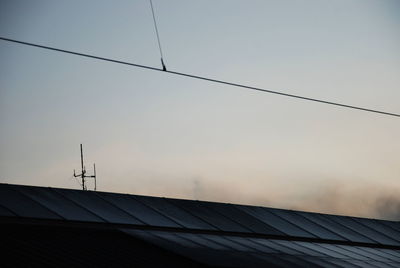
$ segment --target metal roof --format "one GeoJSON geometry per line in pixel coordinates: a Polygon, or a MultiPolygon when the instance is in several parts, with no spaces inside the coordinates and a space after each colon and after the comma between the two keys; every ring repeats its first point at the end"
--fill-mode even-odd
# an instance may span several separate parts
{"type": "Polygon", "coordinates": [[[0,222],[10,224],[24,222],[32,225],[63,226],[68,225],[95,229],[108,228],[116,231],[120,234],[138,241],[142,241],[161,249],[204,266],[225,267],[265,267],[266,265],[284,267],[400,267],[400,222],[294,211],[262,207],[154,197],[64,189],[4,184],[0,184],[0,222]]]}

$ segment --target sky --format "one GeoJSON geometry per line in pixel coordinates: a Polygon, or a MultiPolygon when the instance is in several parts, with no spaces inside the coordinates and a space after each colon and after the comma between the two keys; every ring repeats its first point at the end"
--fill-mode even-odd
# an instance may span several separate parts
{"type": "MultiPolygon", "coordinates": [[[[99,190],[126,193],[256,205],[337,214],[400,220],[400,118],[346,109],[202,81],[24,46],[0,40],[0,182],[8,183],[79,189],[80,185],[72,176],[74,170],[80,168],[79,143],[83,143],[87,170],[91,171],[92,163],[96,163],[99,190]]],[[[167,1],[153,0],[167,70],[192,74],[321,99],[396,113],[400,113],[400,1],[394,0],[228,0],[171,0],[167,1]]],[[[96,1],[26,0],[0,0],[0,36],[160,68],[160,59],[149,1],[145,0],[96,1]]]]}

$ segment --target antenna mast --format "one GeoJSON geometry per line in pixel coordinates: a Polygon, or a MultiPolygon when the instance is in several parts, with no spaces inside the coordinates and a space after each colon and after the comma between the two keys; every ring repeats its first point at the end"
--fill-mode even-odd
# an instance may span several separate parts
{"type": "Polygon", "coordinates": [[[97,189],[96,170],[95,164],[93,164],[94,168],[94,175],[86,175],[86,169],[84,165],[83,150],[82,144],[80,144],[81,163],[81,174],[76,174],[75,169],[73,176],[76,177],[80,177],[82,182],[82,190],[87,190],[87,187],[85,183],[86,182],[85,178],[94,178],[94,191],[98,190],[97,189]]]}

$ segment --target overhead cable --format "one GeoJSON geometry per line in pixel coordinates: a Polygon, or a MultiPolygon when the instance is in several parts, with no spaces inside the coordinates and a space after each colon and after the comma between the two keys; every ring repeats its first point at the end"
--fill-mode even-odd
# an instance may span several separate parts
{"type": "Polygon", "coordinates": [[[201,80],[243,88],[273,94],[315,102],[346,108],[358,110],[367,112],[376,113],[383,115],[396,117],[400,117],[400,114],[377,110],[356,106],[335,102],[319,99],[297,95],[256,87],[244,85],[216,79],[210,78],[179,72],[171,71],[149,66],[102,57],[97,56],[88,54],[71,51],[37,44],[25,42],[17,40],[6,38],[0,36],[0,40],[16,43],[39,48],[60,52],[94,59],[116,63],[156,71],[166,72],[167,73],[201,80]]]}

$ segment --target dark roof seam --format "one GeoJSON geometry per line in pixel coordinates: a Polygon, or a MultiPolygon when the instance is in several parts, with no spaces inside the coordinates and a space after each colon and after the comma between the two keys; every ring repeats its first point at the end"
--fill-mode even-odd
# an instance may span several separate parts
{"type": "MultiPolygon", "coordinates": [[[[178,234],[180,233],[173,233],[171,234],[178,235],[179,238],[187,241],[190,243],[193,243],[197,245],[203,249],[205,249],[205,247],[204,246],[200,244],[195,241],[190,240],[181,235],[178,234]]],[[[168,241],[171,242],[170,240],[164,238],[160,236],[155,235],[158,237],[168,241]]],[[[172,242],[176,243],[178,242],[173,241],[172,242]]]]}
{"type": "MultiPolygon", "coordinates": [[[[49,190],[56,195],[57,195],[62,198],[63,198],[72,203],[78,207],[82,209],[90,214],[95,217],[96,217],[101,220],[106,221],[105,219],[93,212],[71,199],[66,196],[58,191],[59,188],[56,188],[48,187],[49,190]]],[[[79,190],[75,190],[73,191],[77,191],[79,190]]],[[[83,220],[82,222],[84,222],[83,220]]]]}
{"type": "MultiPolygon", "coordinates": [[[[370,228],[370,227],[366,225],[361,221],[356,221],[358,222],[365,227],[370,228]]],[[[372,229],[382,235],[386,235],[384,234],[380,231],[376,229],[372,229]]],[[[378,225],[379,223],[379,221],[373,219],[370,221],[373,221],[377,223],[378,225]]],[[[393,230],[394,229],[389,227],[389,229],[393,230]]],[[[384,225],[385,228],[387,228],[386,226],[388,225],[384,225]]],[[[398,233],[398,231],[395,231],[395,233],[398,233]]],[[[400,242],[400,241],[397,240],[397,239],[395,240],[399,242],[400,242]]],[[[393,237],[392,239],[394,239],[393,237]]]]}
{"type": "MultiPolygon", "coordinates": [[[[299,256],[305,256],[306,254],[298,250],[294,249],[291,248],[276,242],[272,239],[268,240],[268,241],[273,244],[278,244],[278,246],[288,249],[292,251],[293,251],[297,252],[299,256]]],[[[256,240],[254,241],[262,245],[263,244],[258,241],[256,240]]],[[[282,253],[284,253],[283,251],[282,253]]]]}
{"type": "MultiPolygon", "coordinates": [[[[328,248],[323,245],[326,245],[321,243],[321,245],[325,250],[334,252],[341,255],[347,256],[348,259],[355,259],[353,258],[347,254],[345,253],[343,253],[339,251],[333,250],[335,249],[328,248]]],[[[348,252],[349,254],[350,252],[352,251],[350,251],[346,249],[342,249],[348,252]]],[[[353,252],[352,252],[354,254],[357,254],[353,252]]]]}
{"type": "MultiPolygon", "coordinates": [[[[351,227],[348,227],[338,221],[334,219],[329,218],[325,218],[329,221],[333,222],[354,232],[355,233],[365,237],[370,240],[375,242],[379,244],[380,244],[382,243],[377,240],[373,238],[368,236],[367,238],[365,235],[364,235],[360,233],[351,227]]],[[[363,227],[367,229],[368,229],[370,228],[366,228],[366,226],[363,227]]],[[[341,216],[344,217],[345,219],[345,216],[341,216]]],[[[357,222],[356,223],[357,225],[357,222]]]]}
{"type": "Polygon", "coordinates": [[[171,199],[162,197],[168,202],[168,203],[184,211],[192,216],[196,218],[200,221],[215,228],[217,230],[223,231],[218,227],[211,223],[201,218],[195,214],[194,214],[187,209],[183,207],[178,204],[175,204],[171,199]]]}
{"type": "Polygon", "coordinates": [[[217,244],[223,247],[227,247],[227,248],[232,250],[235,251],[236,251],[235,248],[232,247],[228,245],[222,244],[222,243],[211,239],[206,236],[203,236],[203,238],[209,241],[217,244]]]}
{"type": "Polygon", "coordinates": [[[99,218],[105,222],[108,223],[112,223],[107,220],[94,212],[93,212],[80,204],[72,199],[63,194],[64,193],[59,192],[57,188],[50,188],[58,194],[62,196],[64,198],[70,201],[79,207],[85,210],[90,213],[99,218]]]}
{"type": "MultiPolygon", "coordinates": [[[[181,228],[187,228],[181,224],[171,217],[170,217],[161,211],[160,211],[157,209],[153,208],[145,203],[136,198],[135,195],[129,195],[128,193],[129,198],[131,198],[133,199],[144,206],[148,208],[156,213],[161,215],[162,216],[167,218],[178,225],[179,226],[183,227],[181,228]]],[[[148,225],[151,226],[153,225],[148,225]]]]}
{"type": "MultiPolygon", "coordinates": [[[[254,208],[260,209],[264,209],[264,207],[256,206],[249,206],[239,205],[238,208],[240,211],[252,217],[257,218],[253,215],[254,214],[250,212],[245,208],[249,208],[250,210],[254,208]]],[[[258,220],[265,224],[269,227],[277,231],[277,233],[281,233],[284,236],[290,236],[288,237],[292,236],[282,230],[280,230],[276,228],[272,225],[263,220],[259,219],[258,220]]],[[[288,225],[292,226],[295,228],[297,228],[297,226],[285,220],[282,220],[287,223],[288,223],[288,225]]],[[[281,217],[278,217],[278,219],[281,219],[281,217]]],[[[270,213],[270,211],[267,212],[270,213]]],[[[274,216],[276,215],[274,214],[273,214],[274,216]]]]}
{"type": "MultiPolygon", "coordinates": [[[[155,237],[157,238],[155,239],[160,239],[166,241],[167,243],[171,243],[171,242],[179,245],[179,243],[174,241],[169,240],[166,238],[161,236],[154,233],[148,233],[148,235],[155,237]]],[[[189,240],[185,239],[183,239],[187,241],[189,240]]],[[[188,242],[192,242],[192,243],[194,242],[190,241],[188,242]]],[[[142,239],[141,236],[140,238],[142,239]]],[[[195,244],[197,244],[196,242],[195,244]]]]}
{"type": "Polygon", "coordinates": [[[359,232],[349,228],[349,227],[346,226],[339,222],[334,221],[332,220],[328,217],[321,216],[329,222],[333,222],[341,226],[345,229],[350,230],[352,232],[353,232],[362,237],[375,242],[379,244],[381,244],[381,243],[377,241],[372,238],[366,236],[359,232]]]}
{"type": "MultiPolygon", "coordinates": [[[[302,245],[299,243],[297,242],[304,242],[302,241],[292,241],[294,244],[300,247],[304,247],[308,250],[322,254],[322,256],[318,256],[318,257],[327,258],[332,258],[332,256],[330,256],[325,253],[321,251],[319,251],[306,245],[302,245]]],[[[309,242],[305,242],[308,243],[312,244],[314,245],[319,243],[309,242]]],[[[308,256],[309,254],[307,255],[306,253],[302,253],[303,255],[308,256]]],[[[333,250],[329,250],[327,251],[331,251],[333,250]]],[[[281,245],[280,243],[277,244],[281,245]]],[[[284,246],[283,244],[282,246],[284,246]]],[[[316,257],[315,255],[314,257],[316,257]]]]}
{"type": "MultiPolygon", "coordinates": [[[[378,252],[379,252],[384,255],[391,255],[389,256],[394,257],[398,260],[395,260],[400,263],[400,259],[399,256],[395,256],[389,253],[378,249],[379,250],[374,251],[374,254],[384,258],[388,260],[388,262],[393,262],[393,260],[392,259],[385,256],[384,257],[381,255],[375,253],[378,252]]],[[[366,249],[365,251],[367,251],[366,249]]],[[[370,252],[369,250],[368,252],[370,252]]]]}
{"type": "MultiPolygon", "coordinates": [[[[334,263],[331,261],[341,260],[341,259],[328,256],[314,256],[314,258],[318,259],[326,263],[330,263],[332,265],[328,267],[334,267],[343,268],[343,266],[340,266],[335,263],[334,263]]],[[[324,266],[318,265],[313,263],[308,260],[307,261],[309,262],[313,264],[313,265],[317,265],[319,267],[323,268],[327,267],[326,265],[324,266]]],[[[304,261],[306,260],[302,259],[300,260],[304,261]]]]}
{"type": "MultiPolygon", "coordinates": [[[[308,244],[317,245],[323,248],[324,248],[325,251],[331,252],[341,256],[344,256],[344,258],[342,257],[334,257],[330,255],[329,255],[323,251],[313,248],[310,247],[306,245],[303,245],[305,247],[309,250],[322,254],[324,255],[322,257],[336,258],[341,259],[352,259],[349,255],[345,254],[342,253],[326,247],[322,246],[323,243],[319,243],[311,242],[308,244]]],[[[301,244],[298,242],[300,241],[293,241],[296,245],[301,246],[301,244]]],[[[331,245],[333,244],[328,244],[331,245]]]]}
{"type": "Polygon", "coordinates": [[[140,222],[145,225],[147,225],[146,223],[139,219],[135,216],[130,213],[124,209],[119,207],[115,205],[111,202],[110,202],[104,198],[99,194],[95,192],[94,193],[94,194],[105,202],[109,204],[111,206],[115,208],[132,217],[140,222]]]}
{"type": "Polygon", "coordinates": [[[272,209],[267,210],[272,214],[284,221],[290,224],[291,225],[293,225],[298,228],[304,231],[312,236],[317,237],[317,236],[311,233],[302,227],[296,224],[290,222],[285,219],[272,211],[274,210],[272,209]]]}
{"type": "MultiPolygon", "coordinates": [[[[392,254],[392,252],[386,252],[386,251],[384,252],[394,257],[399,258],[399,256],[397,255],[392,254]]],[[[381,251],[382,251],[382,249],[378,249],[381,251]]]]}
{"type": "MultiPolygon", "coordinates": [[[[300,213],[296,212],[298,211],[294,211],[292,212],[306,220],[311,222],[316,225],[317,225],[323,229],[334,234],[339,237],[341,237],[347,241],[352,241],[342,235],[334,231],[330,230],[326,227],[325,227],[317,222],[312,220],[305,217],[300,213]]],[[[314,213],[310,213],[310,214],[314,214],[323,215],[323,214],[314,213]]]]}
{"type": "Polygon", "coordinates": [[[273,226],[255,217],[249,213],[248,213],[242,208],[240,207],[255,207],[257,206],[243,205],[238,205],[234,204],[235,207],[241,212],[251,217],[257,221],[265,225],[269,228],[270,228],[276,232],[285,235],[285,233],[279,230],[273,226]]]}
{"type": "Polygon", "coordinates": [[[14,191],[19,193],[32,201],[42,207],[46,210],[48,210],[48,211],[65,220],[67,220],[67,219],[58,213],[54,211],[46,206],[42,204],[38,201],[22,192],[22,191],[15,189],[13,188],[15,187],[10,187],[10,189],[14,191]]]}
{"type": "MultiPolygon", "coordinates": [[[[263,244],[258,241],[259,239],[263,239],[265,238],[259,238],[255,237],[255,238],[251,240],[252,242],[261,246],[269,249],[273,251],[277,251],[276,252],[266,253],[264,254],[288,254],[283,252],[282,252],[275,248],[273,248],[267,245],[263,244]]],[[[270,241],[271,239],[264,239],[270,241]]]]}
{"type": "Polygon", "coordinates": [[[335,245],[335,246],[346,250],[365,257],[369,259],[369,260],[373,260],[369,255],[371,254],[367,254],[369,253],[359,248],[357,248],[358,250],[362,252],[362,253],[361,255],[358,251],[356,252],[351,250],[351,249],[355,249],[351,246],[350,247],[347,245],[335,245]]]}
{"type": "Polygon", "coordinates": [[[381,223],[393,231],[398,232],[400,231],[400,221],[390,221],[388,222],[394,223],[399,225],[399,229],[397,229],[393,227],[390,224],[386,223],[389,221],[383,220],[376,220],[380,223],[381,223]]]}
{"type": "MultiPolygon", "coordinates": [[[[264,252],[263,252],[260,250],[254,247],[253,247],[250,245],[245,244],[239,241],[231,240],[233,239],[227,236],[223,236],[225,239],[230,240],[230,241],[241,245],[245,247],[248,247],[253,249],[257,252],[262,253],[266,253],[264,252]]],[[[250,241],[255,243],[254,241],[250,240],[250,241]]],[[[266,247],[265,245],[262,246],[266,247]]]]}
{"type": "MultiPolygon", "coordinates": [[[[372,230],[370,231],[375,232],[384,237],[388,238],[389,240],[393,240],[395,242],[400,242],[393,238],[388,236],[385,234],[378,231],[355,220],[351,217],[347,217],[352,221],[358,223],[363,226],[367,229],[372,230]]],[[[380,243],[379,241],[376,242],[380,243]]],[[[375,240],[374,238],[373,240],[375,240]]]]}
{"type": "MultiPolygon", "coordinates": [[[[388,262],[391,260],[386,257],[380,255],[373,252],[372,252],[365,250],[364,251],[368,254],[378,256],[378,257],[383,258],[387,261],[384,262],[388,262]]],[[[357,247],[358,249],[360,248],[358,247],[357,247]]],[[[376,260],[375,258],[374,260],[376,260]]]]}
{"type": "MultiPolygon", "coordinates": [[[[338,225],[346,231],[346,233],[351,234],[349,235],[354,236],[352,233],[352,232],[361,237],[364,239],[369,240],[373,242],[375,242],[379,244],[378,242],[357,232],[356,232],[351,229],[347,227],[342,224],[338,223],[335,221],[333,221],[326,217],[325,216],[324,214],[315,213],[313,214],[317,214],[319,217],[323,217],[322,221],[326,221],[329,223],[334,223],[338,225]]],[[[333,232],[339,236],[340,236],[347,240],[352,241],[342,235],[332,230],[330,231],[333,232]]],[[[321,226],[319,223],[314,220],[310,218],[309,220],[321,226]]],[[[345,216],[340,216],[343,217],[345,216]]],[[[368,243],[370,243],[369,241],[368,243]]]]}
{"type": "MultiPolygon", "coordinates": [[[[256,233],[255,232],[239,222],[233,219],[227,215],[221,213],[215,209],[211,207],[209,208],[218,214],[233,222],[237,223],[237,224],[252,233],[256,233]]],[[[253,216],[249,215],[249,216],[254,218],[255,219],[253,216]]],[[[264,222],[263,224],[265,224],[264,222]]]]}
{"type": "MultiPolygon", "coordinates": [[[[186,237],[181,235],[181,233],[174,233],[172,234],[176,235],[181,239],[183,239],[190,242],[191,243],[197,244],[197,245],[203,249],[204,249],[204,246],[201,244],[193,240],[188,239],[190,238],[186,238],[186,237]]],[[[203,239],[205,238],[203,237],[202,237],[203,239]]]]}
{"type": "Polygon", "coordinates": [[[394,264],[397,266],[391,266],[394,268],[398,268],[400,264],[400,262],[395,261],[391,261],[389,262],[385,262],[391,265],[394,264]]]}
{"type": "MultiPolygon", "coordinates": [[[[226,218],[231,221],[236,223],[240,226],[248,230],[249,232],[254,233],[255,233],[255,232],[244,225],[235,220],[230,217],[226,215],[221,213],[212,207],[209,208],[214,211],[216,213],[226,218]]],[[[248,214],[246,215],[248,215],[256,220],[257,220],[256,218],[248,214]]],[[[232,204],[227,204],[230,205],[232,206],[232,204]]],[[[198,200],[197,202],[199,202],[198,200]]],[[[264,222],[263,224],[265,224],[264,222]]]]}
{"type": "MultiPolygon", "coordinates": [[[[296,211],[292,211],[292,212],[300,217],[306,221],[310,222],[315,225],[316,225],[323,230],[329,233],[331,233],[336,236],[343,238],[344,240],[348,240],[347,238],[324,226],[315,221],[312,220],[305,217],[296,211]]],[[[304,213],[311,214],[318,214],[316,213],[310,213],[306,212],[304,213]]],[[[321,215],[323,215],[322,213],[321,215]]],[[[340,217],[342,217],[341,215],[340,217]]]]}
{"type": "MultiPolygon", "coordinates": [[[[353,265],[357,267],[364,268],[366,268],[364,266],[360,266],[357,264],[355,264],[352,262],[349,263],[346,259],[340,259],[343,261],[347,264],[353,265]]],[[[380,268],[381,267],[375,266],[376,268],[380,268]]]]}
{"type": "MultiPolygon", "coordinates": [[[[328,258],[339,258],[337,257],[333,257],[332,255],[328,255],[326,252],[319,250],[314,247],[310,247],[309,245],[303,245],[299,243],[301,241],[293,241],[294,244],[299,246],[307,248],[307,249],[317,253],[321,254],[323,255],[319,257],[328,258]]],[[[324,251],[326,251],[335,253],[343,256],[348,257],[347,255],[341,254],[333,250],[322,247],[326,250],[324,251]]],[[[323,244],[321,243],[310,242],[309,244],[316,246],[321,246],[318,244],[323,244]]],[[[306,253],[304,254],[307,256],[308,256],[306,253]]],[[[333,244],[328,244],[331,245],[333,244]]],[[[308,243],[307,241],[306,243],[308,243]]]]}

